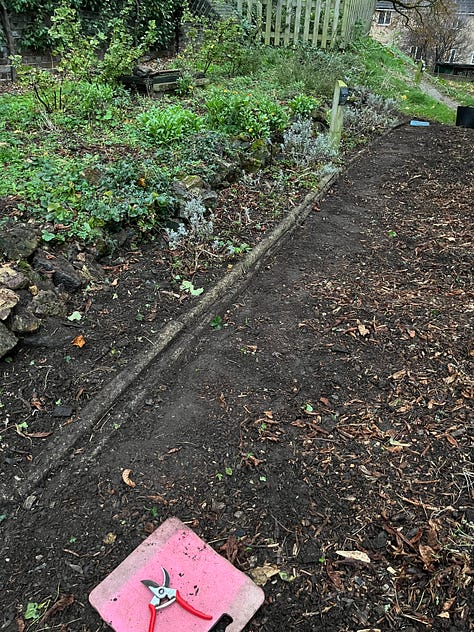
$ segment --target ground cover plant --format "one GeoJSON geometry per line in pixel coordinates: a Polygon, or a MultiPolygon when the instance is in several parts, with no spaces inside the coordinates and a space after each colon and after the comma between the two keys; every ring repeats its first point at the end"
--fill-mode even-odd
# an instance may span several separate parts
{"type": "Polygon", "coordinates": [[[225,155],[237,162],[240,171],[242,154],[250,147],[258,155],[251,168],[265,167],[277,150],[279,167],[294,164],[296,154],[305,144],[306,168],[313,159],[317,171],[319,163],[337,163],[336,150],[321,156],[316,147],[329,143],[324,137],[335,78],[342,77],[354,87],[342,148],[351,148],[395,121],[400,111],[447,120],[446,108],[425,95],[409,81],[413,68],[408,60],[366,38],[359,39],[349,53],[330,53],[305,47],[279,50],[260,48],[251,29],[226,20],[216,29],[208,26],[198,35],[190,31],[188,48],[173,63],[178,63],[189,73],[202,69],[211,78],[211,85],[204,90],[192,87],[192,74],[185,75],[178,95],[165,97],[159,102],[127,93],[116,82],[116,77],[127,69],[147,44],[145,38],[137,49],[123,36],[126,15],[115,20],[106,55],[99,61],[96,48],[104,41],[99,36],[92,40],[84,35],[74,10],[62,6],[55,14],[50,35],[62,57],[59,76],[18,66],[29,92],[2,96],[1,152],[5,168],[0,195],[18,197],[18,209],[31,212],[42,226],[42,236],[48,241],[64,241],[70,238],[90,241],[105,234],[107,241],[121,225],[136,228],[140,234],[166,231],[165,220],[176,215],[176,202],[169,192],[171,180],[193,172],[212,183],[225,155]],[[221,143],[211,143],[195,160],[186,162],[187,148],[198,138],[215,138],[220,135],[221,143]],[[125,152],[152,168],[136,169],[133,187],[120,159],[125,152]],[[227,63],[230,47],[237,41],[242,53],[227,63]],[[297,126],[300,149],[289,138],[297,126]],[[108,189],[108,179],[115,170],[112,187],[108,189]],[[323,123],[323,130],[312,123],[316,119],[323,123]],[[265,148],[269,143],[272,147],[269,157],[265,148]],[[26,134],[37,142],[26,142],[26,134]],[[162,173],[158,180],[153,171],[162,173]]]}

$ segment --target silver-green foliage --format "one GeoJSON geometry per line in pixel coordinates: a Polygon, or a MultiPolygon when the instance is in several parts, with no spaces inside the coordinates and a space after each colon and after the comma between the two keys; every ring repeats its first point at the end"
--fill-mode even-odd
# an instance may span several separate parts
{"type": "Polygon", "coordinates": [[[283,137],[282,150],[284,155],[298,166],[304,166],[318,162],[325,161],[331,161],[337,156],[337,152],[327,134],[314,134],[312,118],[298,118],[292,124],[284,133],[283,137]]]}

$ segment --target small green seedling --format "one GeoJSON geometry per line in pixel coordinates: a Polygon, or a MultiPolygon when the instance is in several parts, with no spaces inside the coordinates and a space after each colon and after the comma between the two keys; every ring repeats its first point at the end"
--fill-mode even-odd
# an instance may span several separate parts
{"type": "Polygon", "coordinates": [[[82,317],[82,316],[78,311],[74,311],[68,316],[68,320],[71,321],[80,321],[82,317]]]}
{"type": "Polygon", "coordinates": [[[14,425],[18,434],[24,434],[22,433],[28,430],[28,423],[25,421],[22,422],[14,425]]]}
{"type": "Polygon", "coordinates": [[[41,610],[47,607],[50,602],[49,599],[41,603],[33,602],[28,602],[24,615],[24,620],[38,620],[42,615],[41,610]]]}
{"type": "Polygon", "coordinates": [[[388,237],[392,239],[393,238],[394,238],[398,236],[396,231],[392,230],[391,229],[388,233],[388,237]]]}
{"type": "Polygon", "coordinates": [[[217,331],[222,329],[223,325],[223,320],[221,316],[217,315],[212,319],[210,323],[211,327],[215,329],[217,331]]]}
{"type": "Polygon", "coordinates": [[[204,288],[195,288],[192,282],[185,280],[181,282],[180,286],[180,290],[187,292],[192,296],[197,296],[201,295],[204,291],[204,288]]]}
{"type": "Polygon", "coordinates": [[[225,470],[226,475],[228,476],[232,476],[233,472],[233,469],[230,467],[226,467],[225,470]]]}

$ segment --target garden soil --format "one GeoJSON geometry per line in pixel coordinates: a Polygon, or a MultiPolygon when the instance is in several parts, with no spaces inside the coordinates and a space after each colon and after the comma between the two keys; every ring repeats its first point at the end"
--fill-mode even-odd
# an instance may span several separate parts
{"type": "MultiPolygon", "coordinates": [[[[70,307],[84,314],[82,322],[53,322],[2,364],[2,415],[9,415],[1,430],[2,482],[12,495],[1,508],[1,591],[0,631],[46,630],[96,632],[108,629],[88,603],[88,594],[166,518],[176,516],[230,561],[264,587],[265,603],[245,629],[249,632],[290,630],[336,632],[446,630],[451,632],[473,630],[474,461],[472,447],[474,380],[473,185],[474,131],[437,125],[413,128],[406,124],[386,134],[356,157],[319,200],[312,200],[307,217],[248,276],[248,282],[201,316],[199,325],[183,331],[116,397],[27,490],[23,484],[54,438],[80,423],[81,413],[114,385],[129,363],[146,356],[161,327],[186,313],[201,298],[184,296],[162,281],[167,263],[159,244],[125,252],[103,265],[104,284],[71,299],[70,307]],[[12,501],[16,485],[24,495],[12,501]]],[[[259,214],[240,184],[221,195],[229,213],[259,214]]],[[[205,287],[204,297],[218,279],[230,273],[228,264],[212,272],[195,268],[194,287],[205,287]]],[[[265,227],[258,224],[262,241],[266,238],[265,227]]]]}

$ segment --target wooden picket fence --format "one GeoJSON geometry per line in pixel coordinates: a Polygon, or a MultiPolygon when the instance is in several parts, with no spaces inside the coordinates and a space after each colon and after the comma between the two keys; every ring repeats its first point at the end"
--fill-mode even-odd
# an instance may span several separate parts
{"type": "Polygon", "coordinates": [[[257,27],[263,41],[266,45],[281,46],[289,46],[304,42],[323,49],[341,47],[351,41],[356,23],[360,23],[367,33],[375,10],[375,0],[236,0],[236,7],[238,15],[248,20],[257,27]]]}

